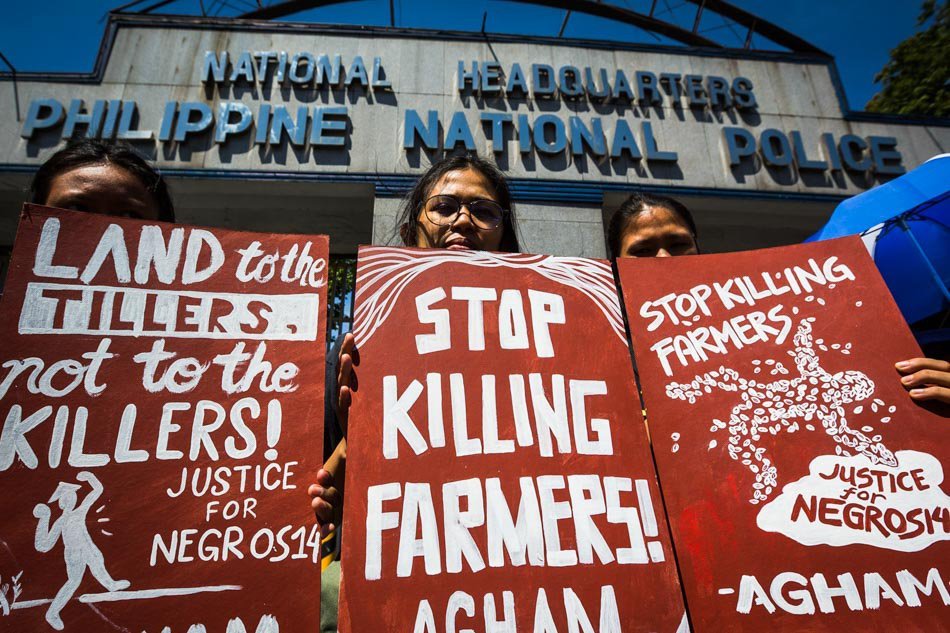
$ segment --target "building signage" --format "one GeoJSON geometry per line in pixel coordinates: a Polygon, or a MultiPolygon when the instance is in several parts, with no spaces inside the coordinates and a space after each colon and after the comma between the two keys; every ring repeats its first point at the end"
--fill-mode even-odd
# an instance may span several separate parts
{"type": "MultiPolygon", "coordinates": [[[[677,165],[682,152],[695,150],[675,144],[659,130],[660,109],[729,115],[719,131],[719,152],[727,172],[746,163],[800,172],[893,175],[905,172],[896,137],[765,127],[754,132],[738,124],[742,117],[756,116],[759,105],[754,83],[748,78],[583,66],[460,60],[454,66],[454,85],[445,88],[463,103],[476,106],[447,109],[405,108],[400,123],[403,152],[461,148],[477,150],[476,138],[481,133],[499,158],[511,159],[510,153],[545,158],[564,157],[562,170],[575,159],[589,155],[596,163],[611,160],[677,165]],[[568,113],[543,106],[558,101],[567,106],[568,113]],[[521,110],[504,104],[526,103],[538,106],[521,110]],[[644,116],[631,114],[638,107],[644,116]]],[[[247,147],[288,145],[299,148],[342,149],[355,131],[351,109],[384,107],[369,96],[399,91],[386,74],[383,58],[279,51],[207,51],[200,64],[200,78],[208,93],[209,100],[166,100],[157,120],[140,120],[137,100],[33,98],[19,135],[28,140],[43,132],[66,138],[76,135],[168,144],[211,138],[214,144],[250,137],[247,147]],[[343,90],[350,104],[289,104],[255,96],[252,102],[228,98],[212,103],[214,91],[223,97],[237,88],[263,88],[343,90]]]]}

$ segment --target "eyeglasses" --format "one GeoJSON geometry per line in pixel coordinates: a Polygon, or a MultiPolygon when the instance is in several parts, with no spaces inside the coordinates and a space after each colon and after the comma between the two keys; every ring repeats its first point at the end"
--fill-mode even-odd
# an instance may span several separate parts
{"type": "Polygon", "coordinates": [[[472,222],[477,228],[484,230],[490,230],[499,226],[504,218],[505,210],[495,201],[484,199],[479,199],[463,202],[454,196],[448,195],[438,195],[430,197],[426,202],[424,206],[427,217],[433,223],[437,225],[448,225],[455,222],[463,206],[469,210],[469,215],[472,222]]]}

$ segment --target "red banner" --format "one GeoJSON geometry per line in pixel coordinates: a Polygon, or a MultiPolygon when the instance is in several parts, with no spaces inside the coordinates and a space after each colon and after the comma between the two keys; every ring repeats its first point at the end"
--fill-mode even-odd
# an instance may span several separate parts
{"type": "Polygon", "coordinates": [[[340,631],[686,631],[684,608],[636,389],[612,272],[608,262],[586,259],[488,253],[366,247],[359,252],[354,330],[359,350],[358,385],[350,413],[340,623],[340,631]]]}
{"type": "Polygon", "coordinates": [[[21,221],[0,310],[3,345],[0,385],[3,424],[0,436],[0,480],[5,490],[0,530],[0,631],[89,631],[182,632],[189,630],[270,632],[316,630],[319,618],[319,540],[304,489],[321,462],[326,280],[328,245],[326,236],[266,235],[134,221],[26,205],[21,221]]]}
{"type": "Polygon", "coordinates": [[[928,631],[945,630],[949,619],[950,500],[942,489],[950,435],[946,421],[913,403],[901,385],[894,364],[921,354],[859,238],[846,239],[752,252],[667,259],[620,259],[618,265],[656,458],[693,625],[695,631],[928,631]]]}

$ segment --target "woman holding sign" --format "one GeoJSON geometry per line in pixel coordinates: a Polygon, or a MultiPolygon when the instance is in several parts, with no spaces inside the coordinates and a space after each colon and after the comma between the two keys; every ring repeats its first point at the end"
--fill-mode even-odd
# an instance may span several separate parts
{"type": "Polygon", "coordinates": [[[608,225],[608,246],[612,257],[666,257],[699,254],[696,225],[689,210],[681,203],[671,198],[640,193],[635,193],[626,199],[612,216],[608,225]]]}
{"type": "Polygon", "coordinates": [[[146,220],[175,221],[174,208],[167,184],[159,172],[131,147],[125,144],[89,139],[81,139],[70,143],[50,157],[36,172],[30,188],[31,202],[52,207],[146,220]]]}
{"type": "MultiPolygon", "coordinates": [[[[431,166],[418,180],[403,205],[397,221],[397,232],[403,245],[418,248],[442,248],[452,250],[482,250],[520,253],[511,194],[506,179],[493,164],[476,156],[463,155],[447,158],[431,166]]],[[[317,475],[317,483],[309,487],[313,508],[324,533],[331,531],[340,519],[346,456],[346,431],[348,412],[357,383],[353,367],[360,363],[353,334],[346,334],[334,347],[329,356],[327,390],[332,408],[326,416],[331,442],[337,448],[317,475]]]]}
{"type": "MultiPolygon", "coordinates": [[[[608,246],[613,257],[665,257],[699,254],[699,249],[696,225],[689,210],[681,203],[669,197],[635,193],[625,200],[611,218],[608,227],[608,246]]],[[[896,363],[896,368],[901,375],[901,381],[914,401],[931,401],[950,404],[950,363],[944,360],[925,358],[915,358],[896,363]]]]}

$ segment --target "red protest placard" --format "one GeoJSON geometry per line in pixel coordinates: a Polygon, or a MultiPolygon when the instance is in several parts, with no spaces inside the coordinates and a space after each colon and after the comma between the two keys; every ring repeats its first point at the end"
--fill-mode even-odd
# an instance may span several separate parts
{"type": "Polygon", "coordinates": [[[620,631],[678,631],[687,624],[628,352],[617,293],[609,263],[597,260],[472,252],[364,247],[359,252],[354,330],[359,350],[358,389],[350,412],[340,611],[341,631],[620,631]]]}
{"type": "Polygon", "coordinates": [[[949,610],[950,509],[943,482],[948,453],[946,421],[914,404],[903,389],[893,363],[921,354],[859,238],[849,238],[805,245],[723,255],[617,261],[657,462],[692,621],[695,631],[933,631],[945,629],[949,610]]]}
{"type": "Polygon", "coordinates": [[[21,220],[0,310],[3,350],[0,368],[0,480],[5,491],[0,528],[0,631],[129,631],[140,632],[316,630],[319,618],[319,540],[303,486],[321,462],[325,302],[328,244],[326,236],[266,235],[142,222],[26,205],[21,220]]]}

